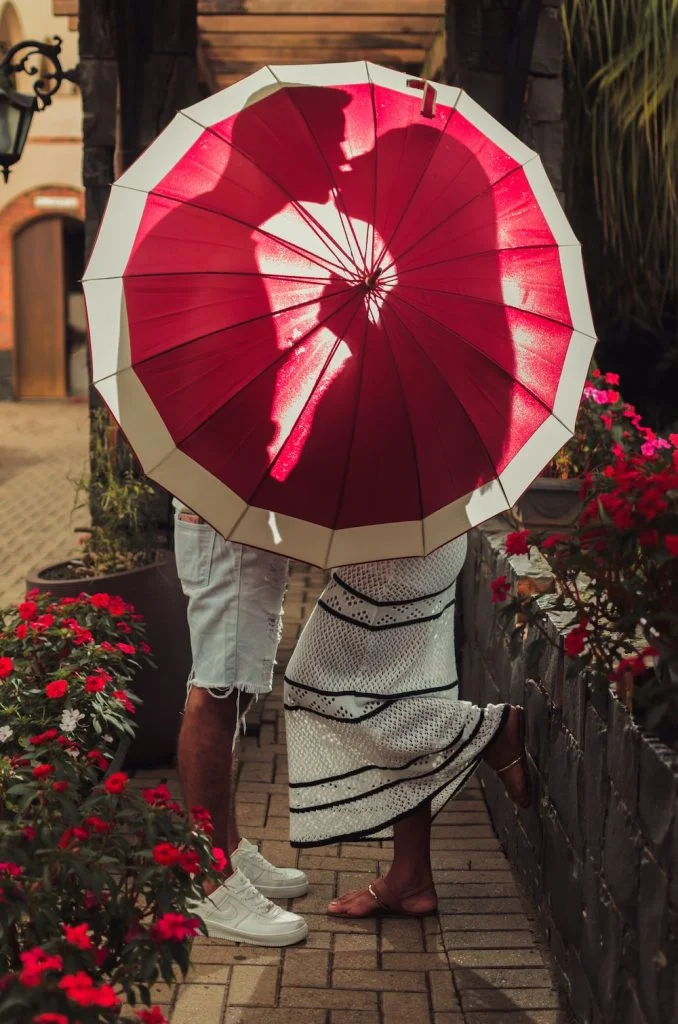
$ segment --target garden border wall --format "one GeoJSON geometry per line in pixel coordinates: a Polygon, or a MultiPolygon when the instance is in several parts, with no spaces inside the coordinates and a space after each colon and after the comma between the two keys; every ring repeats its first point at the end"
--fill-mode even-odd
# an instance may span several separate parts
{"type": "Polygon", "coordinates": [[[562,643],[563,617],[553,613],[547,624],[558,646],[547,644],[529,660],[530,634],[516,653],[491,597],[491,580],[504,574],[515,588],[540,593],[551,591],[554,581],[542,556],[506,557],[503,541],[510,528],[497,520],[469,534],[469,553],[461,583],[463,628],[463,697],[481,703],[510,701],[526,707],[528,757],[533,789],[533,806],[525,812],[510,802],[499,779],[483,766],[480,777],[497,835],[529,893],[577,1021],[588,1024],[668,1024],[678,1017],[678,755],[636,728],[624,706],[611,693],[606,681],[587,672],[569,678],[562,643]]]}

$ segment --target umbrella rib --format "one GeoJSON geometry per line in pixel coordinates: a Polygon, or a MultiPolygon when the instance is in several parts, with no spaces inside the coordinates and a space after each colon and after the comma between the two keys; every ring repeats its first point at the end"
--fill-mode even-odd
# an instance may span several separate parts
{"type": "Polygon", "coordinates": [[[411,443],[416,473],[417,487],[420,516],[422,555],[426,554],[425,530],[424,521],[425,517],[424,508],[423,491],[416,446],[414,429],[406,397],[405,388],[396,357],[394,353],[390,335],[384,318],[382,316],[381,325],[387,340],[387,349],[389,353],[399,388],[411,443]]]}
{"type": "MultiPolygon", "coordinates": [[[[337,199],[337,209],[339,213],[347,243],[350,249],[351,245],[346,228],[347,224],[353,237],[358,254],[362,257],[363,267],[367,273],[367,268],[365,260],[365,254],[361,253],[360,245],[351,220],[346,209],[341,190],[337,183],[333,172],[326,159],[323,151],[313,133],[310,126],[303,113],[293,100],[293,93],[285,89],[286,97],[302,122],[320,157],[327,170],[330,179],[333,183],[337,199]],[[340,201],[342,210],[338,209],[340,201]]],[[[281,85],[286,85],[278,77],[273,69],[267,64],[268,69],[281,85]]],[[[367,68],[367,62],[363,62],[366,68],[366,72],[369,82],[369,72],[367,68]]],[[[355,266],[357,265],[355,259],[351,257],[355,266]]]]}
{"type": "MultiPolygon", "coordinates": [[[[270,311],[259,316],[249,318],[190,338],[172,347],[134,361],[135,366],[147,365],[167,354],[168,350],[175,353],[185,347],[223,332],[247,325],[261,320],[274,319],[280,314],[300,309],[317,304],[320,300],[316,298],[279,309],[274,312],[270,311]]],[[[348,289],[344,289],[334,292],[321,295],[322,300],[335,297],[348,289]]],[[[98,379],[96,383],[117,375],[119,370],[98,379]]],[[[342,305],[332,313],[328,315],[327,319],[345,307],[342,305]]],[[[295,348],[296,344],[282,351],[288,352],[295,348]]],[[[344,305],[350,301],[351,295],[344,305]]],[[[320,324],[316,324],[313,330],[320,324]]]]}
{"type": "MultiPolygon", "coordinates": [[[[389,250],[407,212],[408,208],[421,185],[422,182],[429,169],[447,128],[461,96],[461,90],[456,99],[453,107],[451,108],[443,129],[439,131],[439,136],[428,160],[412,190],[407,202],[403,204],[401,213],[391,233],[389,240],[384,242],[377,262],[377,266],[383,254],[389,250]]],[[[375,130],[375,150],[378,144],[378,137],[375,130]]]]}
{"type": "Polygon", "coordinates": [[[216,132],[209,126],[203,126],[188,115],[185,110],[180,111],[187,119],[209,133],[236,152],[245,159],[286,196],[288,200],[306,222],[320,240],[324,242],[326,248],[336,256],[330,243],[347,259],[353,263],[353,258],[350,252],[346,252],[336,239],[309,213],[300,205],[299,200],[295,199],[293,195],[268,172],[258,165],[248,154],[216,132]]]}
{"type": "Polygon", "coordinates": [[[393,256],[391,263],[384,268],[384,272],[389,269],[431,235],[462,211],[467,208],[479,199],[485,196],[510,176],[524,169],[527,164],[538,158],[536,154],[523,164],[519,164],[512,168],[502,175],[480,192],[477,193],[438,222],[401,252],[393,256]]]}
{"type": "Polygon", "coordinates": [[[357,307],[341,335],[335,337],[335,341],[316,379],[307,399],[295,419],[285,439],[281,444],[277,452],[267,467],[265,472],[249,495],[248,505],[252,505],[254,499],[258,491],[282,455],[290,438],[304,414],[312,398],[316,388],[326,372],[333,358],[344,339],[358,311],[357,307]]]}
{"type": "MultiPolygon", "coordinates": [[[[557,325],[565,327],[593,340],[597,340],[594,336],[588,335],[570,323],[547,316],[546,314],[524,308],[505,301],[501,301],[479,297],[466,292],[461,292],[448,289],[436,289],[421,285],[408,285],[399,280],[398,285],[399,291],[404,288],[408,288],[412,290],[431,292],[437,294],[456,296],[465,300],[504,309],[511,309],[557,325]]],[[[406,301],[403,296],[399,295],[401,301],[406,301]]],[[[407,302],[415,308],[414,303],[407,302]]]]}
{"type": "MultiPolygon", "coordinates": [[[[551,408],[543,400],[521,381],[514,377],[499,363],[470,340],[430,314],[422,310],[406,299],[400,297],[392,302],[401,301],[422,316],[443,329],[445,333],[452,335],[474,351],[483,359],[492,365],[511,382],[517,384],[524,392],[528,394],[552,416],[562,423],[551,408]]],[[[567,424],[561,424],[568,429],[567,424]]]]}
{"type": "Polygon", "coordinates": [[[370,77],[369,68],[366,61],[366,68],[368,79],[370,83],[370,93],[373,121],[374,155],[372,199],[372,217],[368,229],[371,239],[369,247],[370,255],[369,272],[372,273],[376,269],[375,256],[376,226],[378,194],[379,161],[378,144],[378,122],[375,87],[374,83],[370,77]]]}
{"type": "Polygon", "coordinates": [[[478,431],[465,405],[445,376],[440,371],[437,365],[426,350],[422,347],[413,332],[404,322],[396,310],[392,308],[392,311],[414,343],[434,369],[436,373],[450,392],[469,423],[473,432],[478,439],[487,457],[489,465],[493,468],[496,480],[503,494],[509,509],[512,504],[508,498],[495,463],[482,437],[478,431]]]}
{"type": "MultiPolygon", "coordinates": [[[[264,367],[247,382],[246,386],[248,387],[278,364],[287,356],[305,342],[309,337],[313,333],[326,323],[333,316],[337,315],[349,305],[351,298],[323,320],[316,324],[289,347],[280,351],[278,356],[264,367]]],[[[233,400],[234,394],[217,408],[204,420],[178,441],[175,440],[175,449],[187,442],[197,431],[201,429],[233,400]]],[[[165,455],[159,462],[145,472],[149,475],[157,469],[169,455],[165,455]]]]}
{"type": "MultiPolygon", "coordinates": [[[[430,268],[464,261],[472,258],[506,252],[523,252],[531,250],[557,250],[571,248],[581,248],[580,243],[559,244],[555,242],[545,244],[530,244],[511,246],[506,246],[480,250],[438,260],[405,268],[398,266],[397,270],[392,274],[383,273],[380,277],[380,281],[399,280],[406,274],[430,269],[430,268]]],[[[456,239],[463,238],[473,234],[473,230],[462,235],[456,236],[456,239]]]]}
{"type": "Polygon", "coordinates": [[[337,524],[342,507],[343,499],[351,463],[351,456],[355,442],[357,431],[357,426],[364,374],[364,367],[366,355],[366,341],[368,326],[368,319],[366,315],[363,334],[363,342],[360,352],[360,364],[358,368],[355,400],[353,408],[353,415],[350,428],[350,432],[338,495],[335,515],[333,519],[330,535],[324,559],[325,565],[328,562],[331,548],[335,535],[339,529],[337,524]]]}
{"type": "Polygon", "coordinates": [[[149,191],[115,183],[113,187],[155,196],[175,203],[178,208],[185,206],[216,216],[240,225],[280,244],[285,248],[297,255],[303,255],[310,262],[321,267],[325,264],[336,270],[345,271],[345,266],[322,258],[299,246],[275,235],[259,226],[210,207],[204,206],[199,203],[186,199],[181,200],[167,194],[155,188],[149,191]]]}

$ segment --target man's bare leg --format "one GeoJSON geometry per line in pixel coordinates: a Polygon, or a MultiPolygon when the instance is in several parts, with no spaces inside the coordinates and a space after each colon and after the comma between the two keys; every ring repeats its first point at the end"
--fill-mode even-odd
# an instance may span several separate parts
{"type": "MultiPolygon", "coordinates": [[[[233,748],[239,720],[252,699],[247,696],[233,692],[226,698],[215,697],[206,689],[193,686],[188,697],[178,741],[178,758],[179,770],[187,808],[204,807],[210,811],[214,827],[213,844],[223,849],[228,857],[239,843],[235,806],[235,771],[236,759],[233,748]]],[[[217,887],[212,884],[205,887],[207,896],[217,887]]],[[[228,878],[233,872],[229,864],[223,874],[228,878]]]]}

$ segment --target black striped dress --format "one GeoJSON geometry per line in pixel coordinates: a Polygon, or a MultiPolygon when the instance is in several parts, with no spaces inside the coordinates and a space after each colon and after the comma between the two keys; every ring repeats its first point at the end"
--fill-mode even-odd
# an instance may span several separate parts
{"type": "Polygon", "coordinates": [[[314,846],[343,841],[389,838],[394,823],[430,799],[434,815],[469,778],[509,710],[503,705],[490,705],[483,709],[459,699],[454,644],[454,610],[456,581],[465,559],[467,543],[463,536],[423,558],[400,559],[347,566],[335,570],[306,625],[286,671],[285,700],[290,782],[291,842],[296,846],[314,846]]]}

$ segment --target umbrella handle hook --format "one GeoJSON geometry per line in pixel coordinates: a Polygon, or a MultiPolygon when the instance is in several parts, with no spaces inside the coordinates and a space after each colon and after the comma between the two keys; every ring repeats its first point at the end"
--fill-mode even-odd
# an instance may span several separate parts
{"type": "Polygon", "coordinates": [[[407,79],[406,85],[416,89],[423,90],[421,110],[421,116],[431,118],[435,117],[435,110],[437,95],[436,89],[430,82],[420,79],[407,79]]]}

